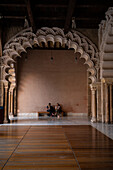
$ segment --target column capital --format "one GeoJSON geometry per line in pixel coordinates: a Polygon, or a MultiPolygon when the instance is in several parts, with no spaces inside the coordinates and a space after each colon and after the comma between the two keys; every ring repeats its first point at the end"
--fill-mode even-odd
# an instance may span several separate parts
{"type": "Polygon", "coordinates": [[[97,87],[95,88],[101,87],[101,82],[96,82],[93,86],[97,87]]]}
{"type": "Polygon", "coordinates": [[[4,81],[4,88],[7,89],[8,89],[8,81],[4,81]]]}
{"type": "Polygon", "coordinates": [[[13,93],[13,90],[15,89],[11,88],[9,90],[10,93],[13,93]]]}
{"type": "Polygon", "coordinates": [[[13,92],[14,88],[16,87],[16,83],[14,82],[15,83],[11,83],[10,86],[9,91],[12,92],[13,92]]]}
{"type": "Polygon", "coordinates": [[[90,85],[91,91],[96,91],[97,89],[97,85],[96,84],[92,84],[90,85]]]}
{"type": "Polygon", "coordinates": [[[101,81],[102,83],[113,84],[113,78],[102,78],[101,81]]]}

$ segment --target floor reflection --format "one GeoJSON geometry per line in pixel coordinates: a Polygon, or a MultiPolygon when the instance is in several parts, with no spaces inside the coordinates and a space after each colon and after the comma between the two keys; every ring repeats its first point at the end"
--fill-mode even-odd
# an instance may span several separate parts
{"type": "Polygon", "coordinates": [[[92,126],[104,134],[109,137],[113,140],[113,124],[97,123],[91,123],[91,127],[92,126]]]}
{"type": "Polygon", "coordinates": [[[37,118],[31,117],[26,117],[28,118],[22,117],[15,117],[10,119],[10,124],[2,124],[2,126],[6,126],[8,125],[12,126],[13,125],[15,126],[28,125],[34,126],[39,125],[37,126],[42,125],[90,125],[95,128],[99,131],[107,136],[113,140],[113,124],[96,123],[92,123],[88,117],[84,116],[69,116],[57,118],[58,117],[55,117],[41,116],[37,118]]]}

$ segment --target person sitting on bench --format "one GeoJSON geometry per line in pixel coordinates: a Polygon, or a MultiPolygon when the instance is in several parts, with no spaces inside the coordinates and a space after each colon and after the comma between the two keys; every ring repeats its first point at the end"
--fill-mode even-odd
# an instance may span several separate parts
{"type": "Polygon", "coordinates": [[[61,107],[59,103],[57,103],[57,105],[55,107],[55,116],[61,117],[60,116],[60,115],[62,111],[61,107]]]}
{"type": "Polygon", "coordinates": [[[47,112],[49,112],[48,116],[53,116],[54,114],[54,109],[52,105],[51,104],[50,102],[47,107],[47,112]]]}

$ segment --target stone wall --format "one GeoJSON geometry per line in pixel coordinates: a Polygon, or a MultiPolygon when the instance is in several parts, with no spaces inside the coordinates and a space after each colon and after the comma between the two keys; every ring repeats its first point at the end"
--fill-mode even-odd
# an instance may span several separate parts
{"type": "Polygon", "coordinates": [[[46,105],[50,102],[54,105],[58,102],[63,105],[63,110],[67,112],[80,113],[87,113],[88,96],[87,93],[87,67],[84,63],[83,59],[79,59],[75,62],[75,55],[73,50],[51,50],[45,50],[28,50],[28,53],[24,55],[28,58],[22,57],[20,60],[19,58],[18,67],[18,109],[17,107],[18,112],[34,112],[46,109],[46,105]],[[53,61],[51,61],[51,54],[53,58],[53,61]]]}

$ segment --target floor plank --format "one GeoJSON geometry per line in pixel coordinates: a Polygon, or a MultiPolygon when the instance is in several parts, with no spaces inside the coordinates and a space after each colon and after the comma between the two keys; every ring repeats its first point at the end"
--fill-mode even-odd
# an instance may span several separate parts
{"type": "Polygon", "coordinates": [[[5,169],[56,169],[79,169],[73,153],[69,145],[61,126],[56,126],[58,127],[52,126],[47,126],[45,127],[41,126],[34,127],[34,126],[30,128],[27,134],[26,134],[21,142],[13,154],[4,168],[5,169]]]}
{"type": "Polygon", "coordinates": [[[94,169],[98,170],[100,169],[104,169],[108,170],[113,169],[113,140],[110,139],[98,131],[94,128],[90,126],[64,126],[63,128],[66,135],[68,139],[72,149],[73,150],[81,168],[82,169],[94,169]]]}
{"type": "Polygon", "coordinates": [[[87,170],[93,169],[97,170],[101,169],[108,170],[113,169],[113,141],[89,125],[75,126],[67,125],[69,126],[56,126],[4,126],[0,127],[0,168],[5,170],[9,169],[21,170],[19,169],[28,170],[34,169],[41,170],[75,170],[84,169],[82,170],[89,169],[87,170]]]}

